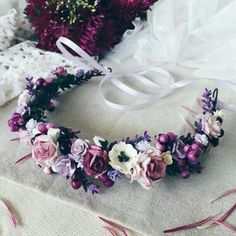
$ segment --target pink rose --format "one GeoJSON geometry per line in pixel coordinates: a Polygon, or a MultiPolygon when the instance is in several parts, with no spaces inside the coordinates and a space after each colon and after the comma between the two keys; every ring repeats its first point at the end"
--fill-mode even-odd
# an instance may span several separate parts
{"type": "Polygon", "coordinates": [[[57,142],[56,143],[52,136],[48,135],[41,135],[37,137],[36,137],[34,142],[33,144],[33,148],[32,155],[35,160],[43,167],[49,167],[53,166],[59,154],[59,150],[57,142]]]}
{"type": "Polygon", "coordinates": [[[220,136],[221,134],[221,124],[217,119],[216,121],[216,117],[210,113],[206,113],[202,118],[202,128],[204,132],[208,135],[216,138],[220,136]]]}
{"type": "Polygon", "coordinates": [[[79,160],[79,158],[83,156],[87,151],[89,147],[88,143],[87,142],[82,140],[83,139],[76,139],[73,143],[71,147],[71,153],[73,154],[75,161],[79,160]]]}
{"type": "Polygon", "coordinates": [[[154,147],[150,147],[147,151],[143,153],[139,153],[137,165],[133,168],[131,176],[131,181],[135,180],[140,183],[143,188],[150,189],[153,187],[153,182],[157,181],[161,179],[165,176],[166,172],[166,165],[163,159],[159,155],[159,153],[154,147]]]}
{"type": "Polygon", "coordinates": [[[28,147],[32,147],[32,143],[31,142],[32,136],[31,132],[30,132],[26,130],[21,130],[19,133],[20,143],[24,146],[28,147]]]}
{"type": "Polygon", "coordinates": [[[104,151],[99,147],[95,145],[91,145],[88,150],[84,156],[83,163],[84,169],[87,174],[94,177],[97,177],[103,174],[107,171],[108,167],[108,156],[106,151],[104,151]]]}

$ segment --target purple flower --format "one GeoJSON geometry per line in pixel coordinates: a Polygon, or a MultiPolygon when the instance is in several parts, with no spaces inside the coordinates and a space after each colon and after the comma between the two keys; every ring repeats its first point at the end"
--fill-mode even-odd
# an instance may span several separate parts
{"type": "Polygon", "coordinates": [[[92,193],[93,194],[100,194],[101,193],[97,185],[92,183],[89,183],[87,187],[86,185],[87,191],[88,191],[92,193]]]}
{"type": "Polygon", "coordinates": [[[11,118],[11,119],[8,120],[8,125],[11,132],[16,132],[20,130],[20,129],[24,129],[25,127],[24,128],[25,123],[24,119],[21,114],[14,112],[11,118]]]}
{"type": "Polygon", "coordinates": [[[172,154],[173,158],[177,160],[180,159],[182,159],[186,157],[186,153],[184,149],[185,145],[185,143],[181,140],[177,139],[174,143],[173,145],[172,154]]]}
{"type": "Polygon", "coordinates": [[[53,167],[53,171],[59,173],[67,178],[71,177],[74,173],[76,169],[76,165],[72,158],[68,155],[69,156],[62,156],[58,159],[56,161],[54,166],[53,167]]]}
{"type": "Polygon", "coordinates": [[[81,69],[77,71],[76,76],[77,77],[83,76],[85,72],[83,71],[85,70],[81,69]]]}
{"type": "Polygon", "coordinates": [[[117,180],[121,178],[122,173],[120,171],[113,169],[109,171],[108,170],[107,175],[109,178],[110,179],[115,182],[117,180]]]}
{"type": "Polygon", "coordinates": [[[213,108],[214,108],[213,104],[212,91],[207,89],[206,87],[205,90],[205,91],[202,96],[202,101],[203,105],[202,107],[204,112],[212,112],[213,108]]]}
{"type": "Polygon", "coordinates": [[[36,92],[35,88],[35,84],[33,82],[33,77],[26,77],[26,81],[28,82],[26,88],[27,91],[28,89],[28,93],[31,95],[35,95],[35,90],[36,92]]]}

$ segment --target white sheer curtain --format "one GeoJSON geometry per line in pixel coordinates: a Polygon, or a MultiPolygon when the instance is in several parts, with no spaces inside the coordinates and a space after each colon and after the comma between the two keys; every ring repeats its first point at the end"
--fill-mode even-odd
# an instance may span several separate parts
{"type": "Polygon", "coordinates": [[[186,67],[195,68],[194,74],[201,77],[222,78],[236,81],[236,1],[234,0],[160,0],[153,7],[148,16],[148,22],[140,27],[140,22],[135,23],[136,27],[134,31],[130,31],[125,36],[122,43],[115,47],[112,53],[108,56],[110,60],[121,61],[131,56],[143,64],[154,64],[159,65],[165,63],[176,63],[186,67]]]}

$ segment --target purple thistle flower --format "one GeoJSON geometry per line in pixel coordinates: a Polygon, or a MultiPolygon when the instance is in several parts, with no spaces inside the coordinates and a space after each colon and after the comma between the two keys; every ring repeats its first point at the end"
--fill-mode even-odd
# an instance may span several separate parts
{"type": "Polygon", "coordinates": [[[28,90],[30,95],[35,95],[36,93],[35,84],[31,81],[33,81],[33,77],[26,77],[26,80],[28,83],[26,87],[27,91],[28,90]]]}
{"type": "Polygon", "coordinates": [[[100,191],[98,186],[97,185],[93,183],[89,183],[86,187],[87,187],[87,191],[88,191],[93,194],[101,194],[101,191],[100,191]]]}
{"type": "Polygon", "coordinates": [[[81,69],[77,71],[76,76],[77,77],[83,76],[85,72],[83,71],[85,70],[81,69]]]}
{"type": "Polygon", "coordinates": [[[133,145],[134,146],[136,146],[134,145],[142,141],[146,141],[147,143],[151,143],[152,139],[151,141],[151,136],[149,135],[147,131],[145,131],[143,135],[136,135],[136,136],[132,138],[128,137],[127,138],[122,140],[123,141],[126,143],[129,143],[133,145]]]}
{"type": "Polygon", "coordinates": [[[109,178],[110,179],[114,182],[119,179],[121,178],[122,174],[120,171],[113,169],[109,171],[108,170],[107,175],[109,178]]]}
{"type": "Polygon", "coordinates": [[[201,100],[203,103],[203,108],[202,106],[204,113],[208,112],[212,113],[213,108],[214,106],[213,107],[213,102],[212,91],[207,89],[206,87],[205,90],[205,91],[202,96],[202,100],[201,100]]]}
{"type": "Polygon", "coordinates": [[[22,128],[23,129],[24,129],[25,121],[21,114],[15,112],[15,114],[14,112],[12,116],[8,121],[8,125],[11,132],[15,132],[20,131],[18,130],[22,128]]]}

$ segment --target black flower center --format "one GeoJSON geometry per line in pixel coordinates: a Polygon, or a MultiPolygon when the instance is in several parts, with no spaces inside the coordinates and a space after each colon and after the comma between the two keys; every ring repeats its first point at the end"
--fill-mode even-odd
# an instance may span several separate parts
{"type": "Polygon", "coordinates": [[[129,161],[129,157],[128,157],[123,150],[122,152],[121,150],[120,155],[118,155],[118,158],[120,162],[125,162],[129,161]]]}

